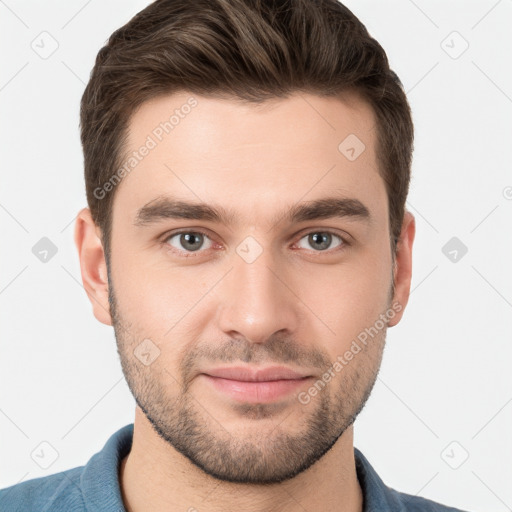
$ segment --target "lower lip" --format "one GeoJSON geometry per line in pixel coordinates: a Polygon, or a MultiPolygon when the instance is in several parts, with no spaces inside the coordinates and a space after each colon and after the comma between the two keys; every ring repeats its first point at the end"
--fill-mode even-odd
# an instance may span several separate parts
{"type": "Polygon", "coordinates": [[[309,377],[300,379],[257,382],[240,381],[228,379],[202,374],[208,381],[212,385],[218,390],[239,401],[254,403],[266,403],[273,402],[290,394],[310,379],[309,377]]]}

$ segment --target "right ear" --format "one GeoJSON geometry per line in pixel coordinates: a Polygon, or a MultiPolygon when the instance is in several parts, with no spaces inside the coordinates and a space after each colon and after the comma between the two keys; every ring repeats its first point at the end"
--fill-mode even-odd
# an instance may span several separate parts
{"type": "Polygon", "coordinates": [[[80,263],[82,280],[84,288],[93,307],[93,313],[97,320],[106,325],[112,325],[108,296],[108,284],[107,269],[104,251],[101,238],[101,231],[94,222],[89,208],[84,208],[78,213],[75,225],[74,238],[78,252],[80,263]]]}

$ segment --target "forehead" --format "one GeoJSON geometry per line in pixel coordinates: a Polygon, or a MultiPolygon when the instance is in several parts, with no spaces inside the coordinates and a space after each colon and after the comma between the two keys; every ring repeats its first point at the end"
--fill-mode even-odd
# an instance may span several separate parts
{"type": "Polygon", "coordinates": [[[275,99],[259,104],[247,104],[238,100],[218,99],[181,92],[156,98],[142,104],[130,120],[124,165],[125,170],[114,199],[114,218],[120,215],[133,221],[140,207],[165,194],[181,200],[221,205],[248,222],[272,218],[285,206],[335,194],[360,201],[383,217],[387,202],[384,183],[379,174],[375,152],[376,134],[375,116],[371,107],[354,93],[328,98],[298,92],[285,99],[275,99]]]}

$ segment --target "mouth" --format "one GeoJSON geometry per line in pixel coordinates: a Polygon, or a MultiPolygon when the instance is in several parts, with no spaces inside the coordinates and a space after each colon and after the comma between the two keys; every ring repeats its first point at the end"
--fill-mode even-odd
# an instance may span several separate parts
{"type": "Polygon", "coordinates": [[[300,372],[284,367],[271,367],[259,369],[244,367],[228,367],[209,370],[200,374],[210,386],[219,392],[235,400],[248,403],[269,403],[285,398],[300,387],[307,381],[314,377],[304,372],[300,372]]]}

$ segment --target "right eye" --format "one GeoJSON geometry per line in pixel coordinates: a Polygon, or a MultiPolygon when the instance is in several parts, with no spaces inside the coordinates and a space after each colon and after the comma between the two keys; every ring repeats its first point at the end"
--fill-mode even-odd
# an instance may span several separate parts
{"type": "Polygon", "coordinates": [[[173,251],[184,253],[185,257],[187,257],[187,253],[201,252],[200,249],[205,244],[205,239],[210,241],[210,245],[206,249],[211,248],[212,242],[206,233],[199,231],[182,230],[182,231],[171,233],[162,241],[167,245],[171,246],[173,251]]]}

